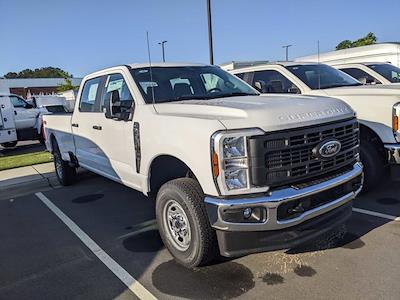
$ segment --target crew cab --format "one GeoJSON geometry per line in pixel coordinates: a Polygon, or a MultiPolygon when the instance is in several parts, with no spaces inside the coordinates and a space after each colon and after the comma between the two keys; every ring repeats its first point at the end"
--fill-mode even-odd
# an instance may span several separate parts
{"type": "MultiPolygon", "coordinates": [[[[2,146],[7,148],[14,147],[18,141],[29,140],[41,140],[42,136],[41,137],[40,115],[41,113],[39,109],[35,108],[20,96],[13,94],[0,94],[0,98],[1,96],[6,103],[10,102],[13,109],[12,111],[13,125],[16,131],[17,139],[13,141],[2,143],[2,146]]],[[[9,116],[8,120],[11,121],[9,116]]]]}
{"type": "Polygon", "coordinates": [[[346,64],[337,64],[331,65],[337,69],[338,69],[355,78],[364,84],[381,84],[392,85],[392,87],[400,87],[400,68],[397,67],[389,63],[350,63],[346,64]]]}
{"type": "Polygon", "coordinates": [[[289,248],[309,240],[343,223],[351,214],[351,203],[362,187],[362,168],[358,154],[359,134],[358,123],[352,109],[342,101],[326,97],[285,95],[262,96],[249,85],[216,66],[178,63],[161,63],[157,64],[136,64],[113,67],[90,74],[83,79],[78,94],[75,108],[72,114],[43,116],[48,150],[53,153],[57,177],[62,185],[70,185],[76,180],[76,167],[82,167],[139,191],[156,200],[156,217],[163,242],[178,262],[187,267],[199,266],[211,261],[218,254],[229,257],[276,249],[289,248]]]}
{"type": "Polygon", "coordinates": [[[346,102],[356,111],[360,124],[361,147],[360,149],[361,159],[364,165],[365,179],[365,191],[372,189],[381,179],[386,167],[390,168],[393,179],[400,179],[400,131],[399,127],[400,107],[400,89],[386,85],[363,85],[358,81],[345,73],[325,64],[298,62],[279,62],[263,63],[258,65],[250,62],[236,62],[227,64],[223,67],[238,76],[264,94],[297,94],[327,96],[338,98],[346,102]]]}

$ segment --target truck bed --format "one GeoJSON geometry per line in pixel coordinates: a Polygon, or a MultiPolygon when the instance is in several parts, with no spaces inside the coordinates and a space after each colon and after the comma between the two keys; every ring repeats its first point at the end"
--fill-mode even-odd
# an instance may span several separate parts
{"type": "Polygon", "coordinates": [[[72,117],[72,113],[60,113],[58,114],[43,115],[44,127],[45,128],[46,144],[47,149],[52,152],[53,151],[51,142],[54,135],[59,145],[63,159],[69,161],[69,152],[75,153],[74,139],[73,136],[71,124],[72,117]]]}

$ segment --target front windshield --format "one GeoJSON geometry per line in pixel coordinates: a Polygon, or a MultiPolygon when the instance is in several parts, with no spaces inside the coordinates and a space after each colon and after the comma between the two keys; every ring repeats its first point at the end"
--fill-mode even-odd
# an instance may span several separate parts
{"type": "Polygon", "coordinates": [[[368,64],[367,66],[379,74],[384,77],[392,83],[399,83],[400,81],[400,68],[388,63],[385,63],[381,64],[368,64]]]}
{"type": "Polygon", "coordinates": [[[154,103],[159,103],[193,99],[202,99],[204,100],[217,98],[248,95],[259,95],[253,88],[237,78],[218,67],[212,66],[186,66],[184,67],[152,67],[150,72],[150,67],[135,69],[131,69],[131,73],[147,104],[153,103],[153,94],[154,96],[154,103]]]}
{"type": "Polygon", "coordinates": [[[314,90],[319,89],[325,89],[337,87],[349,86],[353,86],[362,85],[358,81],[345,73],[327,65],[321,64],[308,64],[306,65],[299,65],[287,66],[286,69],[287,69],[296,76],[302,81],[310,88],[314,90]]]}

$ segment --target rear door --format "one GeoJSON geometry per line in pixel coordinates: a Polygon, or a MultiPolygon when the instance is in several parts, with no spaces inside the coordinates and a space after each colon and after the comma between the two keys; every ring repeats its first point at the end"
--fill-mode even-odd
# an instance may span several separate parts
{"type": "Polygon", "coordinates": [[[101,168],[102,162],[98,159],[105,156],[105,155],[97,143],[97,131],[94,126],[98,117],[102,113],[99,108],[99,104],[103,89],[105,76],[101,76],[90,79],[85,82],[79,100],[79,106],[75,109],[71,120],[72,132],[74,136],[75,144],[75,154],[80,164],[85,167],[94,171],[103,169],[101,168]]]}

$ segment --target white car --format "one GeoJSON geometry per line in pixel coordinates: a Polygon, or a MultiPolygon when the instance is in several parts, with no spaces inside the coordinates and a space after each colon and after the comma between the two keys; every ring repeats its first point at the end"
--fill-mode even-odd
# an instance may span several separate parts
{"type": "Polygon", "coordinates": [[[328,97],[284,95],[262,96],[249,85],[218,67],[198,64],[162,63],[158,64],[138,64],[118,66],[93,73],[83,78],[73,114],[67,115],[43,115],[48,148],[54,155],[56,173],[62,185],[72,184],[76,177],[76,168],[80,166],[156,198],[156,215],[160,233],[165,245],[178,262],[188,267],[195,267],[211,261],[217,253],[230,257],[268,250],[288,248],[305,242],[343,223],[351,214],[351,201],[362,188],[362,168],[358,156],[359,130],[354,111],[342,101],[328,97]]]}
{"type": "Polygon", "coordinates": [[[338,98],[344,101],[354,109],[360,122],[361,144],[361,158],[365,168],[365,188],[369,189],[375,186],[382,177],[385,166],[390,166],[393,178],[400,179],[400,131],[399,127],[400,107],[400,89],[386,85],[364,85],[347,74],[325,64],[294,62],[280,62],[256,65],[250,62],[227,63],[223,67],[253,86],[262,93],[286,94],[290,93],[308,95],[330,96],[338,98]]]}

